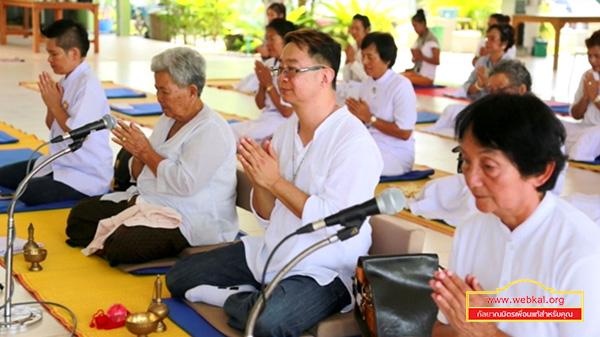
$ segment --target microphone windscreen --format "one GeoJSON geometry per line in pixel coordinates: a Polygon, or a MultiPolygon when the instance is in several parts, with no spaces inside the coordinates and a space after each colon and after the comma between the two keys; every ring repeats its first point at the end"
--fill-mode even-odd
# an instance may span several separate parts
{"type": "Polygon", "coordinates": [[[113,115],[109,114],[105,114],[102,118],[103,122],[104,121],[106,128],[106,129],[111,130],[117,125],[117,120],[113,115]]]}
{"type": "Polygon", "coordinates": [[[389,188],[380,193],[376,198],[377,205],[381,214],[394,214],[402,211],[406,204],[406,199],[402,190],[398,188],[389,188]]]}

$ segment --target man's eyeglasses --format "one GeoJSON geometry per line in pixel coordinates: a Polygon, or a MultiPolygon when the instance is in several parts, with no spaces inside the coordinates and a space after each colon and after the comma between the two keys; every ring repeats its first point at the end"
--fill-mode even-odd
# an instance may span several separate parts
{"type": "Polygon", "coordinates": [[[277,77],[283,73],[286,77],[291,78],[295,76],[296,74],[306,72],[318,70],[328,68],[324,66],[311,66],[313,67],[301,68],[300,69],[293,67],[285,67],[271,68],[270,71],[272,76],[277,77]]]}

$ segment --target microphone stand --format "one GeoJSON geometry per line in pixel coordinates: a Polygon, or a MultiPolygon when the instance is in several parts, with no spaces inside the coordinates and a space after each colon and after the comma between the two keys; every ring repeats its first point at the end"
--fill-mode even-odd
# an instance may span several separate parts
{"type": "Polygon", "coordinates": [[[364,221],[364,219],[358,219],[345,224],[343,229],[325,239],[318,242],[304,250],[283,267],[276,275],[271,282],[265,289],[264,299],[262,293],[259,297],[252,309],[249,315],[244,336],[247,337],[253,337],[254,329],[258,318],[266,302],[277,286],[288,272],[303,259],[317,250],[323,247],[338,241],[344,241],[358,234],[360,227],[364,221]]]}
{"type": "Polygon", "coordinates": [[[5,304],[4,317],[0,321],[0,331],[13,328],[23,330],[29,325],[41,320],[42,314],[38,309],[20,306],[20,316],[11,321],[13,286],[12,272],[13,266],[13,248],[15,231],[14,218],[14,212],[16,205],[18,199],[27,187],[27,185],[36,173],[53,161],[64,155],[75,151],[81,147],[84,140],[82,139],[75,140],[64,149],[51,156],[30,172],[21,182],[18,186],[14,194],[8,209],[7,238],[5,258],[6,271],[5,280],[5,304]]]}

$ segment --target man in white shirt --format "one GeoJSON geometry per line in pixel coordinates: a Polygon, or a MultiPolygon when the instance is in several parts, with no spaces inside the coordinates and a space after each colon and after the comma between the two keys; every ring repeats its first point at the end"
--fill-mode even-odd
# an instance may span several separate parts
{"type": "MultiPolygon", "coordinates": [[[[104,89],[85,59],[89,46],[87,32],[81,24],[68,20],[57,20],[41,32],[47,39],[46,49],[49,55],[48,62],[56,74],[65,75],[58,83],[54,82],[50,75],[44,71],[39,77],[41,96],[47,108],[46,124],[51,131],[50,139],[102,118],[110,112],[104,89]]],[[[77,200],[107,192],[113,175],[112,162],[112,152],[109,145],[109,131],[103,130],[89,134],[79,150],[59,158],[43,169],[30,182],[20,200],[30,205],[35,205],[68,200],[77,200]]],[[[0,168],[0,185],[14,190],[28,172],[27,160],[0,168]]],[[[69,140],[50,145],[50,155],[57,154],[73,141],[69,140]]],[[[35,163],[38,164],[45,160],[48,156],[44,156],[35,163]]]]}
{"type": "MultiPolygon", "coordinates": [[[[335,233],[340,227],[290,237],[273,256],[267,268],[266,260],[281,240],[304,225],[371,198],[383,166],[377,146],[364,126],[344,108],[339,109],[335,104],[335,81],[340,61],[340,46],[328,35],[314,31],[304,30],[287,34],[280,68],[275,70],[283,99],[292,105],[296,113],[275,132],[272,142],[266,142],[261,146],[250,139],[242,139],[238,148],[240,160],[253,186],[252,199],[253,211],[261,224],[267,227],[264,237],[243,237],[242,241],[227,247],[187,257],[175,264],[167,275],[167,285],[173,297],[184,297],[196,301],[205,301],[221,287],[241,286],[246,289],[261,287],[262,272],[266,268],[265,283],[269,283],[280,270],[297,255],[311,245],[335,233]]],[[[371,243],[371,230],[368,223],[364,223],[359,234],[348,241],[334,243],[310,255],[293,268],[275,290],[258,320],[254,331],[255,335],[295,336],[332,314],[351,307],[350,283],[357,258],[367,253],[371,243]]],[[[229,296],[220,303],[230,316],[229,325],[243,330],[250,310],[259,296],[259,291],[245,291],[229,296]]]]}

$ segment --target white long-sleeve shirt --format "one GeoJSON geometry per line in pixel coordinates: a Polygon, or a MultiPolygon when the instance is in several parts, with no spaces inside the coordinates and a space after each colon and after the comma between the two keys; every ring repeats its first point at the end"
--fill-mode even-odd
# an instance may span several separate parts
{"type": "MultiPolygon", "coordinates": [[[[513,307],[580,307],[584,305],[584,322],[496,322],[498,328],[511,336],[583,336],[600,336],[600,326],[597,322],[600,312],[600,289],[597,285],[600,278],[600,249],[597,244],[600,239],[600,230],[594,222],[581,212],[563,200],[551,193],[546,193],[542,201],[528,219],[512,231],[493,214],[479,213],[457,226],[450,261],[450,267],[463,281],[467,274],[475,275],[484,290],[491,291],[506,287],[511,282],[523,279],[534,280],[555,291],[584,291],[584,304],[577,294],[552,294],[536,284],[525,282],[515,284],[495,296],[509,299],[533,297],[538,298],[563,297],[565,302],[562,306],[555,304],[528,304],[518,303],[498,304],[494,306],[513,307]]],[[[444,323],[447,323],[444,315],[440,312],[437,318],[444,323]]]]}
{"type": "MultiPolygon", "coordinates": [[[[304,206],[302,218],[297,217],[277,199],[269,220],[263,219],[254,212],[260,224],[266,227],[264,237],[245,236],[241,239],[244,243],[247,263],[256,280],[260,282],[266,260],[273,249],[285,236],[295,231],[303,225],[319,220],[340,210],[365,201],[372,198],[383,166],[378,148],[362,123],[344,107],[331,114],[317,129],[311,142],[304,147],[298,135],[298,116],[293,116],[276,131],[273,138],[273,146],[279,157],[280,173],[285,180],[292,182],[300,189],[310,195],[304,206]]],[[[351,279],[359,256],[367,254],[371,244],[371,228],[366,220],[358,235],[346,241],[332,244],[313,253],[296,265],[288,275],[304,275],[312,278],[321,285],[327,285],[338,276],[351,291],[351,279]]],[[[311,245],[337,232],[342,226],[335,226],[308,234],[296,235],[283,244],[275,254],[268,267],[266,281],[270,282],[279,270],[294,257],[311,245]]]]}
{"type": "Polygon", "coordinates": [[[237,166],[235,141],[227,123],[221,116],[205,104],[203,109],[167,141],[168,133],[174,123],[173,119],[161,115],[149,139],[154,150],[165,159],[158,165],[156,177],[148,167],[143,168],[137,179],[137,189],[140,194],[136,203],[146,202],[175,209],[182,215],[183,223],[179,228],[190,245],[197,246],[232,241],[238,233],[238,223],[235,205],[236,195],[236,166],[237,166]]]}
{"type": "MultiPolygon", "coordinates": [[[[84,194],[90,196],[103,194],[109,190],[111,181],[113,177],[113,157],[109,142],[110,134],[108,130],[101,130],[90,134],[85,140],[81,148],[74,152],[60,157],[39,172],[38,176],[53,172],[53,179],[63,183],[84,194]]],[[[109,106],[103,86],[85,60],[71,74],[60,79],[59,83],[63,88],[62,106],[69,116],[66,122],[67,126],[72,130],[91,122],[97,121],[110,112],[109,106]]],[[[68,140],[58,143],[51,143],[49,154],[35,161],[37,166],[50,155],[59,152],[73,142],[68,140]]],[[[65,133],[55,119],[50,128],[50,139],[65,133]]]]}
{"type": "MultiPolygon", "coordinates": [[[[413,130],[417,120],[416,101],[416,96],[411,82],[405,77],[396,73],[389,68],[379,79],[375,80],[371,77],[362,82],[360,88],[360,97],[368,104],[371,114],[384,121],[395,123],[401,130],[413,130]]],[[[374,127],[370,127],[369,130],[379,148],[384,161],[384,169],[382,174],[387,176],[403,174],[413,169],[415,153],[415,140],[412,134],[406,141],[386,134],[374,127]]]]}

